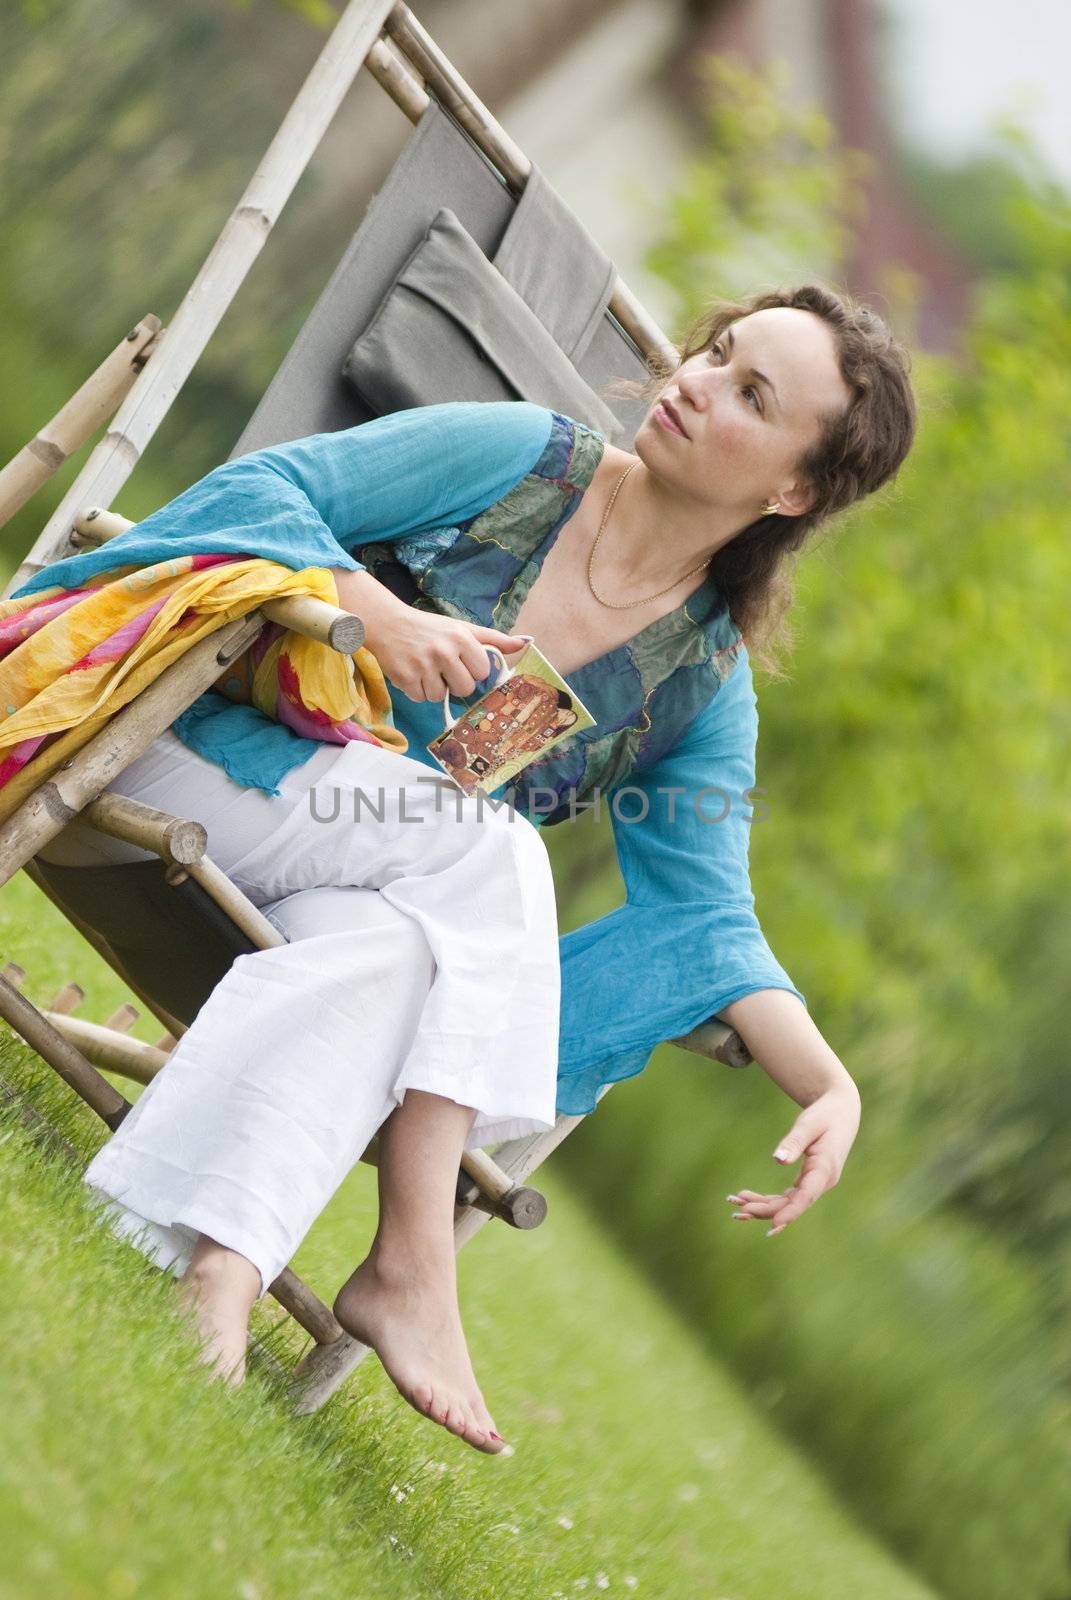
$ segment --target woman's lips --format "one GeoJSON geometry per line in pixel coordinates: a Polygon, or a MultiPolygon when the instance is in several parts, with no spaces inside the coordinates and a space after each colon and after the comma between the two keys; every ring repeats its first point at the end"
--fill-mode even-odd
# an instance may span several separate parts
{"type": "Polygon", "coordinates": [[[654,416],[664,428],[686,438],[688,437],[671,408],[664,401],[660,401],[655,409],[654,416]]]}

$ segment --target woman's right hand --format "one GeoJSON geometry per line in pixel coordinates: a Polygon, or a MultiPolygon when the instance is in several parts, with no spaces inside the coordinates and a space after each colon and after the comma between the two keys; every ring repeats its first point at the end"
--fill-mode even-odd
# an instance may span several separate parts
{"type": "Polygon", "coordinates": [[[413,701],[442,701],[447,692],[461,698],[470,694],[495,668],[484,647],[494,645],[507,657],[525,648],[528,642],[493,628],[403,606],[404,615],[393,617],[386,629],[366,631],[366,645],[372,650],[388,679],[413,701]]]}
{"type": "Polygon", "coordinates": [[[333,569],[340,605],[356,613],[365,624],[365,643],[377,659],[387,679],[413,701],[442,701],[447,692],[463,699],[493,670],[484,647],[494,644],[508,657],[522,650],[529,641],[526,637],[515,637],[496,629],[416,609],[397,597],[366,570],[333,569]]]}

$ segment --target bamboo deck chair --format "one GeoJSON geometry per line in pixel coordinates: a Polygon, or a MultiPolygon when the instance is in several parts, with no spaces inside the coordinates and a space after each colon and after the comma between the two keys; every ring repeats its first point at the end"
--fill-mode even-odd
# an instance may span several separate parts
{"type": "MultiPolygon", "coordinates": [[[[644,412],[636,401],[599,398],[612,380],[646,376],[645,353],[673,349],[587,234],[403,5],[386,0],[351,0],[169,328],[147,314],[57,416],[0,474],[0,523],[110,416],[110,426],[5,592],[54,560],[132,525],[108,509],[222,316],[362,63],[417,126],[244,430],[231,456],[316,432],[348,427],[382,412],[439,400],[522,398],[567,412],[627,447],[644,412]]],[[[142,1085],[149,1082],[236,956],[281,943],[282,936],[213,863],[205,829],[194,823],[102,791],[213,682],[269,622],[280,622],[350,653],[364,638],[359,619],[307,597],[271,603],[200,641],[35,791],[0,829],[0,885],[22,868],[167,1030],[155,1047],[128,1036],[138,1010],[126,1004],[102,1025],[72,1015],[84,994],[71,982],[42,1010],[20,991],[24,970],[11,959],[0,978],[0,1015],[114,1131],[131,1105],[97,1067],[142,1085]],[[74,818],[149,855],[126,865],[64,866],[48,861],[48,844],[74,818]]],[[[494,1216],[523,1229],[542,1221],[546,1202],[525,1181],[583,1118],[561,1115],[552,1131],[462,1155],[456,1195],[456,1248],[494,1216]]],[[[295,1410],[309,1413],[323,1404],[368,1352],[342,1329],[327,1306],[287,1267],[269,1289],[312,1340],[288,1377],[295,1410]]],[[[745,1066],[751,1057],[737,1034],[713,1018],[678,1043],[729,1066],[745,1066]]],[[[375,1139],[361,1159],[376,1164],[375,1139]]]]}

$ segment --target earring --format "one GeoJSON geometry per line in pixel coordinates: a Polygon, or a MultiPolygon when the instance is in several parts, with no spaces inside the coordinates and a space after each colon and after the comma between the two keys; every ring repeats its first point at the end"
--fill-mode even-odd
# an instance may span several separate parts
{"type": "Polygon", "coordinates": [[[779,514],[781,507],[776,503],[771,503],[763,506],[762,511],[762,515],[766,515],[779,514]]]}

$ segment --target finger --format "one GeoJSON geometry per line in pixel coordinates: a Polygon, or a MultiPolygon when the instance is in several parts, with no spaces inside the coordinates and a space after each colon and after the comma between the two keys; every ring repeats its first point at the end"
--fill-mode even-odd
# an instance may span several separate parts
{"type": "Polygon", "coordinates": [[[773,1152],[773,1158],[783,1165],[789,1165],[796,1162],[822,1129],[815,1126],[810,1115],[811,1108],[807,1107],[799,1115],[789,1132],[778,1144],[773,1152]]]}
{"type": "Polygon", "coordinates": [[[745,1204],[758,1204],[781,1203],[787,1190],[777,1194],[764,1193],[745,1189],[741,1189],[727,1198],[745,1204]]]}
{"type": "Polygon", "coordinates": [[[786,1198],[791,1191],[777,1195],[758,1195],[747,1191],[747,1199],[742,1196],[738,1209],[747,1217],[768,1217],[785,1204],[786,1198]]]}
{"type": "Polygon", "coordinates": [[[795,1191],[784,1198],[781,1205],[771,1213],[771,1220],[779,1227],[785,1226],[803,1214],[830,1186],[827,1176],[820,1169],[804,1175],[795,1187],[795,1191]]]}
{"type": "Polygon", "coordinates": [[[406,678],[391,677],[389,681],[407,697],[415,702],[419,702],[424,699],[423,690],[419,678],[405,677],[406,678]]]}
{"type": "Polygon", "coordinates": [[[441,675],[429,670],[423,673],[421,677],[421,684],[424,700],[442,702],[447,692],[447,686],[441,675]]]}
{"type": "Polygon", "coordinates": [[[474,637],[467,635],[460,643],[458,649],[459,658],[465,669],[471,674],[474,686],[493,674],[498,670],[499,664],[495,658],[488,653],[485,645],[474,637]]]}
{"type": "MultiPolygon", "coordinates": [[[[476,686],[477,678],[461,661],[450,661],[441,668],[441,675],[449,689],[450,693],[458,697],[464,697],[472,694],[476,686]]],[[[481,650],[483,658],[482,665],[486,667],[486,657],[481,650]]]]}
{"type": "Polygon", "coordinates": [[[420,675],[407,676],[403,679],[396,679],[392,680],[401,691],[411,700],[417,703],[424,701],[426,697],[420,675]]]}
{"type": "Polygon", "coordinates": [[[473,625],[473,632],[476,638],[482,642],[492,644],[507,652],[512,652],[525,648],[532,642],[529,636],[511,635],[495,629],[481,625],[473,625]]]}

